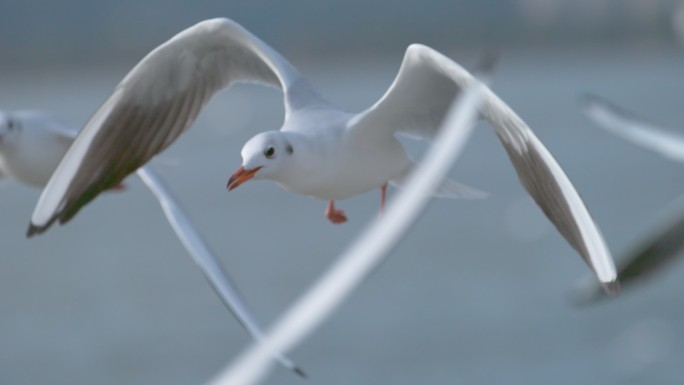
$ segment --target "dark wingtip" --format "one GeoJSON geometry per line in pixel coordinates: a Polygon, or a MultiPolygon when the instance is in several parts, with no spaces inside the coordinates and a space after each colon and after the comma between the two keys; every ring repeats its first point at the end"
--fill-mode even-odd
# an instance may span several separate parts
{"type": "Polygon", "coordinates": [[[30,223],[26,234],[27,238],[29,238],[37,234],[40,234],[44,232],[47,227],[41,226],[37,226],[32,223],[30,223]]]}
{"type": "Polygon", "coordinates": [[[59,217],[57,216],[52,217],[49,221],[42,225],[36,225],[31,221],[27,230],[26,236],[29,238],[37,234],[41,234],[47,230],[59,217]]]}
{"type": "Polygon", "coordinates": [[[616,278],[616,280],[609,282],[602,282],[602,286],[607,295],[611,297],[616,297],[619,295],[620,291],[620,285],[618,280],[616,278]]]}
{"type": "Polygon", "coordinates": [[[308,377],[307,373],[304,370],[297,366],[296,366],[292,368],[293,372],[303,379],[307,379],[308,377]]]}

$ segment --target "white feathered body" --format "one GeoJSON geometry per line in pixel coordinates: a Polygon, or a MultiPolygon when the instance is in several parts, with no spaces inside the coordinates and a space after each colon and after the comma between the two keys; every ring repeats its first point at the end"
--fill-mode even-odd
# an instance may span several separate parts
{"type": "Polygon", "coordinates": [[[412,163],[400,142],[392,136],[384,140],[372,140],[372,136],[358,135],[348,129],[349,123],[356,115],[332,107],[313,111],[309,110],[299,111],[289,115],[281,131],[290,139],[295,149],[292,159],[294,164],[289,171],[277,176],[275,181],[284,188],[293,192],[325,200],[340,200],[378,188],[389,181],[402,176],[412,167],[412,163]]]}

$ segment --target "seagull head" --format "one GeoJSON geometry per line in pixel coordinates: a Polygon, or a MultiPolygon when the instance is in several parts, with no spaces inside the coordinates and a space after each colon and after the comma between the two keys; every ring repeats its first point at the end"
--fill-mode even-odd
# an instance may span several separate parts
{"type": "Polygon", "coordinates": [[[245,182],[251,179],[267,179],[278,180],[286,171],[291,163],[291,159],[294,153],[294,148],[286,133],[279,131],[271,131],[258,134],[248,141],[243,147],[241,153],[243,161],[242,165],[238,169],[230,178],[227,185],[229,191],[234,189],[245,182]]]}

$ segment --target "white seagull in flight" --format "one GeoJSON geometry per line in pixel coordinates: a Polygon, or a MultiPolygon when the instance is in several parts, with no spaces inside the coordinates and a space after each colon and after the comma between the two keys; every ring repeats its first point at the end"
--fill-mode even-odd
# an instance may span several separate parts
{"type": "MultiPolygon", "coordinates": [[[[50,177],[73,142],[78,133],[77,129],[50,114],[39,111],[23,110],[21,111],[0,111],[0,177],[12,179],[27,185],[41,188],[47,184],[50,177]]],[[[137,174],[159,202],[172,228],[194,261],[202,271],[220,298],[241,324],[258,342],[264,337],[260,327],[241,297],[236,287],[219,262],[163,183],[148,166],[137,169],[137,174]]],[[[281,364],[301,376],[305,376],[304,372],[283,355],[274,354],[281,364]]],[[[115,185],[113,189],[119,189],[120,185],[115,185]]]]}
{"type": "MultiPolygon", "coordinates": [[[[42,194],[31,219],[28,235],[44,232],[55,221],[65,223],[101,192],[114,186],[167,147],[189,127],[214,93],[237,82],[256,82],[280,88],[284,93],[285,118],[281,130],[262,133],[249,140],[242,151],[243,165],[229,180],[230,189],[252,178],[272,179],[287,189],[329,201],[327,216],[333,222],[345,221],[345,214],[334,207],[334,201],[377,188],[384,190],[387,183],[401,184],[414,165],[394,135],[406,134],[429,139],[435,134],[455,96],[474,79],[472,75],[456,63],[430,48],[420,45],[409,45],[398,75],[384,96],[370,108],[357,114],[346,112],[326,101],[302,75],[281,55],[237,23],[224,17],[201,22],[181,32],[149,53],[128,74],[85,126],[59,165],[42,194]]],[[[566,239],[581,255],[607,290],[613,294],[618,290],[617,276],[612,259],[600,233],[575,189],[556,161],[531,130],[506,104],[487,88],[484,93],[481,114],[494,128],[525,188],[566,239]]],[[[436,195],[471,195],[473,191],[447,180],[436,195]]]]}

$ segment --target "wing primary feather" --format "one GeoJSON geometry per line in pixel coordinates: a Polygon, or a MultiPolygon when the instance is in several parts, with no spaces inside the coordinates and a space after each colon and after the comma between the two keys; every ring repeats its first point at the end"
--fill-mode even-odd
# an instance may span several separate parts
{"type": "MultiPolygon", "coordinates": [[[[122,152],[121,156],[114,160],[118,162],[116,167],[125,168],[127,163],[138,164],[144,164],[149,157],[151,153],[153,154],[160,150],[160,146],[154,142],[155,137],[163,136],[164,132],[157,129],[160,125],[159,123],[165,119],[165,113],[143,112],[139,119],[136,120],[135,127],[131,127],[130,141],[128,145],[122,152]]],[[[177,109],[178,105],[183,103],[183,98],[174,98],[168,104],[164,106],[165,110],[173,111],[177,109]]]]}
{"type": "Polygon", "coordinates": [[[172,124],[180,124],[178,123],[187,111],[188,98],[176,98],[172,104],[168,108],[167,113],[161,113],[157,115],[162,117],[162,119],[156,122],[157,125],[147,128],[148,136],[145,141],[149,144],[144,148],[143,159],[151,158],[173,141],[168,141],[169,137],[176,137],[179,135],[173,129],[168,133],[162,130],[159,130],[158,127],[168,126],[172,124]]]}
{"type": "Polygon", "coordinates": [[[514,113],[490,92],[489,103],[485,104],[485,116],[496,129],[497,135],[507,152],[521,183],[549,219],[568,242],[581,256],[598,277],[607,293],[617,295],[619,288],[615,266],[611,256],[600,232],[571,182],[551,154],[520,118],[513,119],[514,113]],[[500,115],[508,115],[510,119],[500,119],[500,115]]]}
{"type": "Polygon", "coordinates": [[[192,104],[196,102],[197,93],[200,88],[195,88],[193,93],[176,99],[174,105],[170,106],[166,113],[159,113],[164,116],[164,120],[161,122],[160,127],[170,127],[169,131],[159,130],[157,126],[152,129],[157,133],[150,142],[146,155],[150,157],[154,156],[158,152],[154,149],[162,149],[168,146],[180,135],[183,128],[192,115],[192,104]]]}
{"type": "Polygon", "coordinates": [[[107,190],[119,184],[125,178],[127,170],[133,171],[138,167],[132,166],[137,154],[128,153],[134,140],[138,135],[136,119],[141,113],[140,109],[134,107],[123,110],[123,117],[116,120],[124,130],[108,130],[106,126],[101,135],[95,137],[85,157],[89,161],[81,163],[81,167],[87,172],[80,172],[75,175],[68,188],[64,208],[58,214],[60,223],[63,224],[67,222],[78,212],[79,208],[87,204],[98,195],[100,191],[107,190]],[[108,144],[117,143],[113,146],[108,144]]]}
{"type": "Polygon", "coordinates": [[[71,181],[78,172],[79,168],[84,162],[84,157],[103,124],[121,100],[122,96],[121,90],[116,90],[96,112],[76,138],[50,179],[40,196],[31,218],[27,233],[28,237],[42,233],[50,227],[53,223],[59,219],[59,215],[64,208],[66,191],[68,191],[71,181]]]}

